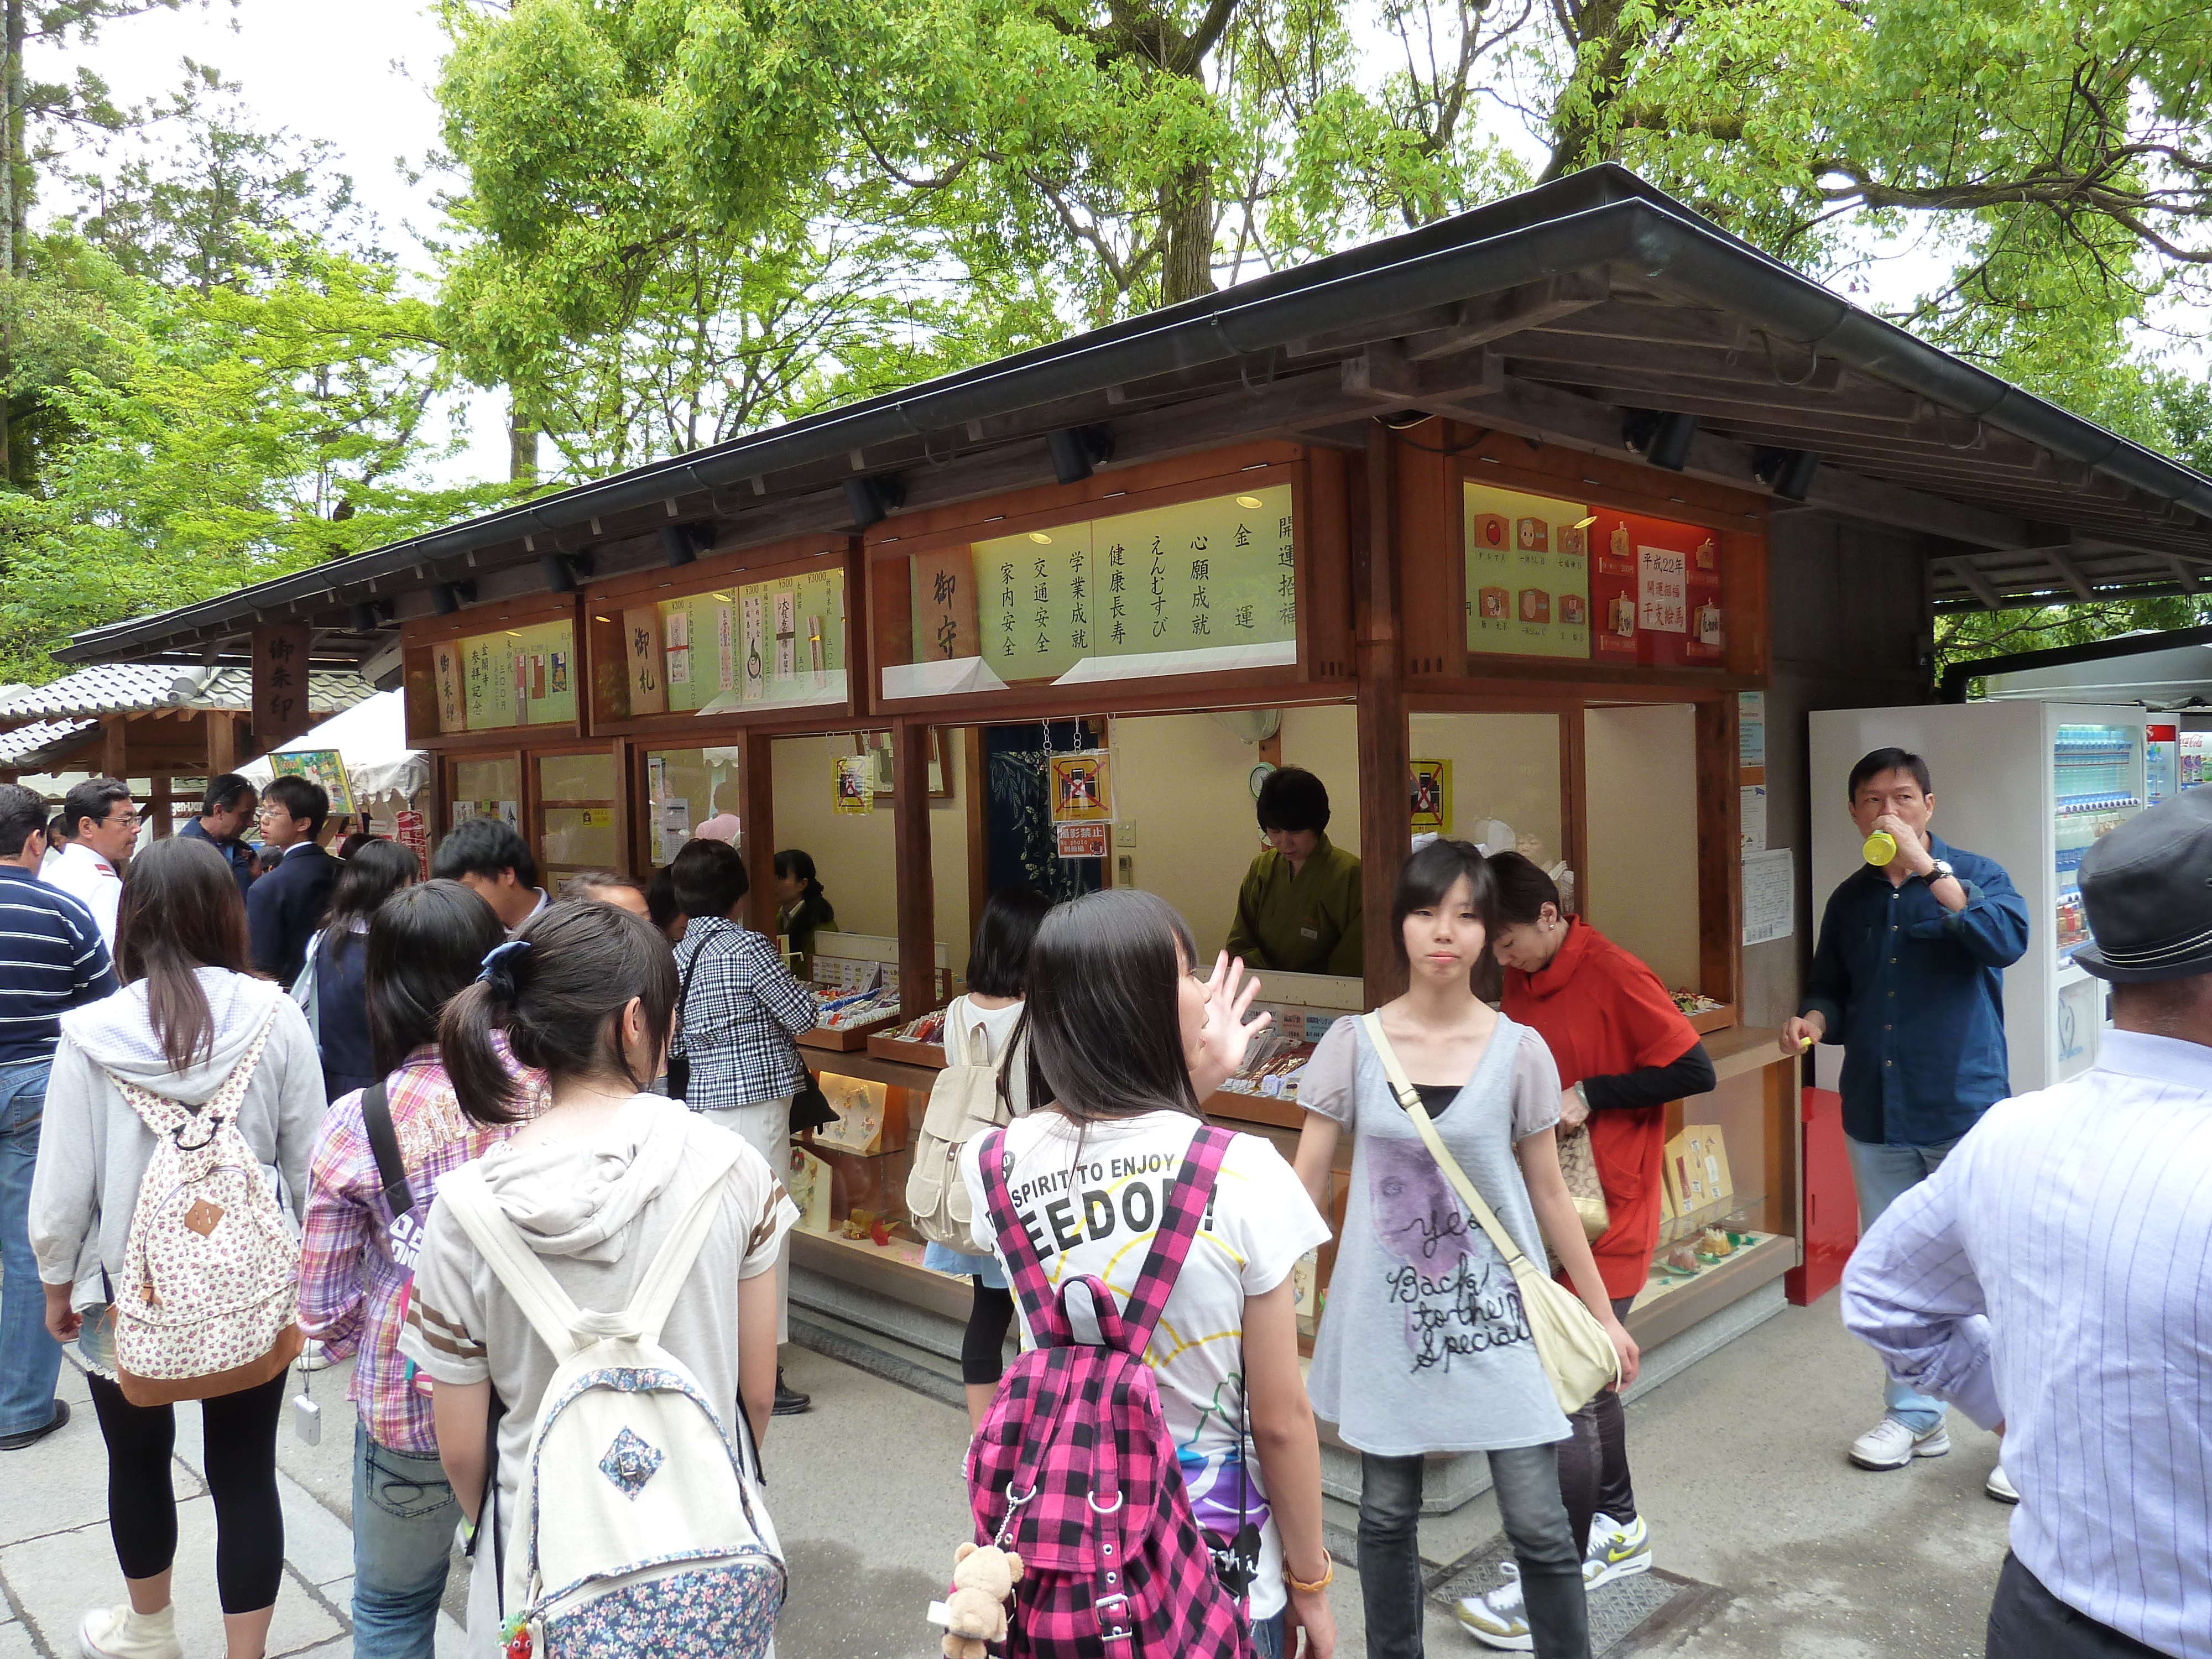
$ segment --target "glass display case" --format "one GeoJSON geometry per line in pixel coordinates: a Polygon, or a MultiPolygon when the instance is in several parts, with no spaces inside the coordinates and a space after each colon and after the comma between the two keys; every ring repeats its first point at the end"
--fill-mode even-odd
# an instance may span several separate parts
{"type": "Polygon", "coordinates": [[[2060,722],[2052,740],[2055,945],[2058,961],[2068,963],[2088,939],[2078,886],[2078,867],[2086,851],[2143,807],[2143,733],[2141,726],[2060,722]]]}

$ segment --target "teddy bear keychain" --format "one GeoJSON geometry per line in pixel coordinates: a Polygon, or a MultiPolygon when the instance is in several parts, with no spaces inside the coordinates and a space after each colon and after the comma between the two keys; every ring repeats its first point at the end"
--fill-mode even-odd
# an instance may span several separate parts
{"type": "Polygon", "coordinates": [[[998,1547],[964,1542],[957,1547],[952,1586],[945,1601],[931,1604],[928,1620],[945,1628],[941,1646],[945,1659],[985,1659],[988,1645],[1005,1641],[1008,1626],[1006,1603],[1024,1571],[1019,1556],[998,1547]]]}

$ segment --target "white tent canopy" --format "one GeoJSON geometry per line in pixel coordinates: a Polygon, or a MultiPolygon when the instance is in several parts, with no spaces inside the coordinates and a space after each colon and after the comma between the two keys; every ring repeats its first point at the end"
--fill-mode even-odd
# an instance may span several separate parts
{"type": "MultiPolygon", "coordinates": [[[[392,793],[412,799],[429,783],[430,768],[428,755],[406,746],[404,693],[394,690],[378,694],[321,723],[301,736],[280,745],[276,753],[336,750],[343,759],[357,799],[363,802],[392,793]]],[[[275,774],[269,757],[265,755],[239,769],[258,788],[265,787],[275,774]]]]}

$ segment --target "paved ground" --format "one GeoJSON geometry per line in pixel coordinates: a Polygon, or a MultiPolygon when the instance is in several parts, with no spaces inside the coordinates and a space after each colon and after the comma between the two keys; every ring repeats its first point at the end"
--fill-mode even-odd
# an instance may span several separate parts
{"type": "MultiPolygon", "coordinates": [[[[1790,1310],[1629,1407],[1632,1454],[1662,1566],[1727,1592],[1692,1627],[1613,1652],[1732,1659],[1973,1659],[2002,1552],[2008,1512],[1981,1493],[1996,1443],[1954,1416],[1954,1454],[1891,1475],[1866,1475],[1844,1463],[1843,1446],[1879,1413],[1879,1367],[1838,1325],[1832,1297],[1810,1310],[1790,1310]]],[[[921,1612],[940,1592],[968,1519],[959,1473],[966,1419],[951,1407],[821,1355],[793,1349],[789,1378],[816,1395],[813,1413],[777,1421],[766,1450],[771,1501],[793,1569],[793,1594],[779,1636],[781,1659],[923,1659],[937,1649],[921,1612]]],[[[34,1449],[0,1455],[0,1659],[70,1659],[81,1610],[122,1594],[105,1526],[105,1459],[81,1378],[64,1373],[78,1419],[34,1449]]],[[[270,1651],[350,1659],[350,1427],[337,1371],[317,1379],[326,1424],[320,1446],[282,1438],[289,1573],[270,1651]]],[[[189,1659],[217,1659],[222,1646],[212,1588],[212,1516],[198,1476],[196,1414],[184,1407],[179,1421],[179,1624],[189,1659]]],[[[1439,1568],[1484,1547],[1498,1531],[1488,1496],[1423,1525],[1423,1553],[1439,1568]]],[[[1346,1659],[1364,1659],[1357,1575],[1343,1571],[1334,1594],[1346,1659]]],[[[1440,1608],[1431,1610],[1428,1650],[1439,1656],[1483,1653],[1440,1608]]],[[[459,1629],[441,1620],[441,1659],[458,1654],[459,1629]]],[[[1349,1529],[1353,1511],[1332,1502],[1330,1522],[1349,1529]]]]}

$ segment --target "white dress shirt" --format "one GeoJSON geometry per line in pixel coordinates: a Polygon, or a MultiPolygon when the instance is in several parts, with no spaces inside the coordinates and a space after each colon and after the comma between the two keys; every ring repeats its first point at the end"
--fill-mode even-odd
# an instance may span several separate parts
{"type": "Polygon", "coordinates": [[[122,879],[110,862],[79,842],[70,842],[54,860],[43,862],[38,878],[77,898],[91,911],[102,938],[111,953],[114,951],[122,879]]]}
{"type": "Polygon", "coordinates": [[[1893,1378],[1954,1404],[1984,1428],[2004,1423],[2003,1468],[2022,1496],[2009,1525],[2013,1553],[2062,1602],[2165,1654],[2212,1659],[2212,1047],[2118,1030],[2104,1035],[2096,1067],[2057,1087],[1996,1103],[1929,1179],[1905,1193],[1864,1236],[1844,1276],[1844,1322],[1880,1352],[1893,1378]]]}

